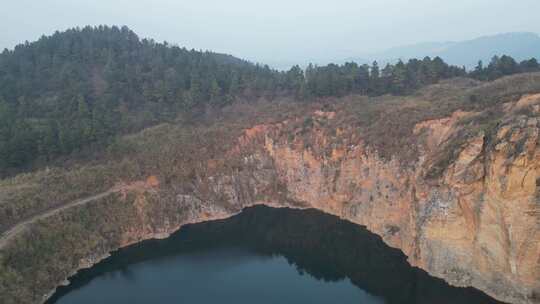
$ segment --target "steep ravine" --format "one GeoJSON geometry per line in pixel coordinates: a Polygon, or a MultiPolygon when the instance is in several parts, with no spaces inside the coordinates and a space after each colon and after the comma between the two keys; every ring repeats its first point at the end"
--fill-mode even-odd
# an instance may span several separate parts
{"type": "MultiPolygon", "coordinates": [[[[472,128],[468,122],[482,113],[456,111],[450,117],[420,122],[414,128],[414,145],[402,149],[413,151],[416,157],[407,160],[384,155],[364,140],[354,127],[329,127],[340,113],[316,111],[306,117],[269,124],[258,125],[247,129],[228,152],[208,160],[205,167],[193,173],[193,183],[189,185],[171,185],[149,178],[153,187],[131,187],[129,191],[67,210],[40,221],[32,229],[32,238],[47,240],[48,247],[29,250],[46,250],[47,261],[28,261],[28,269],[36,275],[14,275],[13,285],[22,284],[35,303],[43,301],[52,289],[78,269],[95,263],[113,250],[145,239],[165,237],[185,224],[227,217],[238,213],[245,207],[260,204],[281,207],[315,208],[365,226],[393,247],[400,248],[409,258],[410,263],[457,286],[473,286],[500,300],[513,303],[540,303],[540,244],[539,181],[540,151],[538,144],[540,129],[540,96],[531,96],[506,105],[503,115],[495,126],[472,128]],[[71,233],[89,235],[85,244],[73,243],[73,251],[61,252],[55,248],[65,247],[71,233]],[[49,269],[55,267],[55,277],[42,277],[40,271],[44,266],[33,266],[50,263],[49,269]],[[78,222],[76,227],[65,230],[65,223],[78,222]],[[31,282],[17,280],[31,276],[31,282]]],[[[30,235],[24,232],[7,248],[24,257],[23,240],[30,235]]],[[[7,289],[7,303],[26,303],[29,296],[23,292],[12,294],[7,289]]]]}

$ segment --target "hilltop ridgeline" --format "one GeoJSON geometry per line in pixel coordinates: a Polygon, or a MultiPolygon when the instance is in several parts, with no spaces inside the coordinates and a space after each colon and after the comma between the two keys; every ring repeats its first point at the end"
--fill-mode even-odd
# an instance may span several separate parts
{"type": "Polygon", "coordinates": [[[486,67],[482,65],[468,74],[463,68],[448,65],[439,58],[414,59],[380,68],[375,61],[371,66],[352,63],[319,67],[311,65],[304,71],[296,66],[285,72],[280,72],[227,55],[186,49],[166,43],[158,43],[150,39],[141,39],[127,27],[98,26],[72,29],[43,37],[35,42],[22,44],[0,54],[0,177],[41,164],[45,164],[63,155],[68,155],[86,148],[107,145],[116,135],[130,133],[161,122],[170,121],[182,113],[194,114],[209,107],[221,107],[238,100],[274,99],[282,96],[309,101],[315,98],[355,94],[377,96],[386,94],[403,95],[410,94],[422,86],[437,83],[441,80],[459,76],[468,76],[482,80],[492,80],[505,75],[540,70],[537,61],[533,59],[518,64],[509,56],[497,57],[486,67]]]}

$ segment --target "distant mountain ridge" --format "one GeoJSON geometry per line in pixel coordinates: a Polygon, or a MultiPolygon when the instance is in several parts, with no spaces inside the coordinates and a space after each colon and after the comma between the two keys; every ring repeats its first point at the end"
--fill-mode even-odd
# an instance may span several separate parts
{"type": "Polygon", "coordinates": [[[432,57],[440,56],[448,64],[459,66],[464,66],[471,71],[481,59],[486,66],[494,56],[509,55],[517,61],[521,61],[540,57],[540,37],[537,33],[529,32],[509,32],[460,41],[446,41],[424,42],[399,46],[376,52],[351,54],[343,57],[334,56],[326,58],[311,58],[307,57],[302,59],[272,59],[260,60],[272,67],[284,71],[297,64],[304,68],[310,63],[320,66],[332,63],[341,64],[348,62],[355,62],[359,64],[370,64],[376,61],[382,66],[395,63],[400,59],[404,61],[415,58],[422,59],[427,56],[432,57]]]}
{"type": "Polygon", "coordinates": [[[406,60],[413,58],[422,58],[426,56],[434,57],[439,56],[446,62],[453,65],[464,66],[468,68],[472,68],[481,60],[485,63],[489,62],[493,56],[508,55],[519,61],[535,57],[540,57],[540,37],[538,34],[529,32],[513,32],[481,37],[466,41],[430,42],[395,47],[384,51],[370,54],[362,57],[361,61],[365,61],[367,58],[384,62],[393,62],[399,59],[406,60]]]}

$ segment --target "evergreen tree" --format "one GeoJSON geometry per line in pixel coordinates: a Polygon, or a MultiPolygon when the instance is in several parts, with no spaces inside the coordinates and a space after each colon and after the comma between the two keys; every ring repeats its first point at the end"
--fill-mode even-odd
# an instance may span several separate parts
{"type": "Polygon", "coordinates": [[[83,96],[79,95],[77,99],[78,109],[76,118],[76,122],[78,133],[79,141],[82,143],[92,141],[93,138],[92,121],[91,113],[85,100],[83,96]]]}
{"type": "MultiPolygon", "coordinates": [[[[408,94],[422,86],[436,83],[443,79],[468,75],[463,68],[448,65],[440,58],[413,59],[387,66],[381,71],[377,61],[370,66],[350,62],[340,65],[315,66],[311,64],[303,71],[298,65],[285,72],[275,71],[264,65],[256,65],[231,56],[187,49],[147,39],[139,39],[136,34],[126,27],[97,26],[72,29],[41,38],[35,42],[18,45],[12,50],[4,50],[0,55],[0,174],[10,168],[26,166],[34,160],[70,153],[94,142],[106,142],[116,135],[134,131],[173,118],[179,113],[221,106],[239,99],[255,100],[261,97],[292,96],[298,99],[355,94],[374,95],[389,94],[408,94]]],[[[493,57],[487,68],[481,64],[467,76],[477,79],[489,80],[516,73],[540,71],[540,67],[535,58],[518,63],[509,56],[493,57]]]]}
{"type": "Polygon", "coordinates": [[[210,94],[210,102],[213,104],[217,105],[221,104],[223,100],[222,98],[222,94],[221,89],[216,80],[214,78],[211,83],[210,94]]]}
{"type": "Polygon", "coordinates": [[[397,63],[394,67],[392,71],[391,78],[391,83],[392,93],[395,94],[399,95],[400,94],[404,94],[407,90],[407,72],[405,64],[400,60],[397,63]]]}
{"type": "Polygon", "coordinates": [[[379,67],[377,61],[374,61],[372,64],[370,73],[369,84],[368,93],[371,95],[376,95],[380,93],[380,72],[379,67]]]}

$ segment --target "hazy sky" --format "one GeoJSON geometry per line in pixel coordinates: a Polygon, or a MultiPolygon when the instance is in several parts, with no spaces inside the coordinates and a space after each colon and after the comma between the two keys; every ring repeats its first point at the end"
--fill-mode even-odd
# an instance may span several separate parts
{"type": "Polygon", "coordinates": [[[0,48],[11,48],[16,44],[25,40],[33,41],[41,35],[76,26],[105,24],[127,25],[143,37],[150,37],[160,41],[164,40],[190,48],[215,50],[258,61],[289,60],[351,57],[398,45],[429,41],[463,40],[489,34],[516,31],[526,31],[540,33],[540,0],[299,0],[111,0],[0,0],[0,48]]]}

